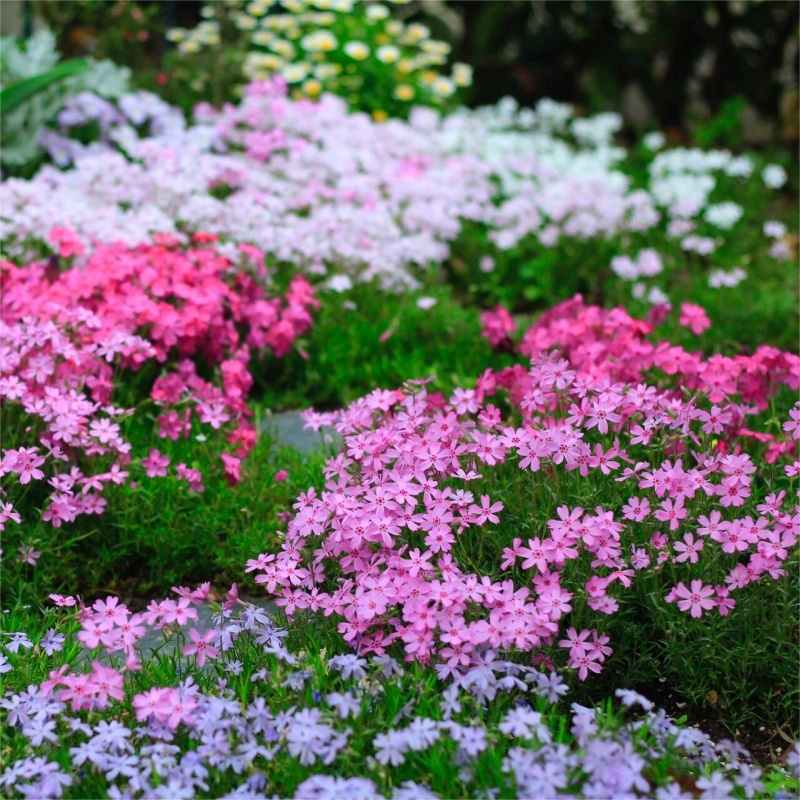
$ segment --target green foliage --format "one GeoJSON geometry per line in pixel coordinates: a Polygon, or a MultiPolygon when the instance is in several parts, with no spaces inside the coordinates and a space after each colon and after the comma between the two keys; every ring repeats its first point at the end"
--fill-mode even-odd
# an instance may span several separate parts
{"type": "Polygon", "coordinates": [[[116,98],[128,90],[130,70],[106,61],[86,61],[78,59],[61,63],[54,34],[47,29],[43,29],[23,43],[11,37],[3,37],[0,43],[0,83],[2,87],[2,118],[0,122],[0,162],[7,173],[29,178],[43,162],[44,152],[39,143],[39,129],[53,121],[69,97],[84,91],[91,91],[105,98],[116,98]]]}
{"type": "Polygon", "coordinates": [[[268,373],[254,365],[254,396],[268,407],[278,409],[313,406],[319,409],[338,408],[376,388],[396,389],[408,378],[437,376],[436,388],[446,392],[470,382],[487,367],[504,365],[503,357],[492,353],[488,344],[480,335],[479,309],[460,306],[447,287],[431,286],[425,293],[437,303],[427,310],[417,305],[418,293],[393,294],[380,291],[374,285],[356,285],[346,296],[329,293],[324,296],[315,323],[302,345],[306,357],[296,352],[276,362],[270,360],[268,373]]]}
{"type": "Polygon", "coordinates": [[[721,147],[736,149],[742,145],[742,115],[746,106],[746,100],[741,94],[724,100],[715,116],[706,122],[697,122],[694,126],[694,136],[699,146],[704,148],[721,147]]]}
{"type": "MultiPolygon", "coordinates": [[[[170,457],[172,465],[182,462],[203,471],[204,493],[190,494],[186,483],[174,477],[148,478],[141,467],[131,466],[135,483],[121,487],[111,486],[103,495],[108,504],[101,516],[83,515],[59,529],[37,519],[37,484],[13,488],[9,499],[31,509],[31,519],[23,526],[13,526],[4,535],[4,551],[15,554],[21,545],[31,546],[43,554],[34,568],[11,556],[4,565],[4,602],[43,602],[50,592],[78,593],[90,598],[114,592],[142,597],[168,591],[172,585],[213,580],[229,584],[240,576],[247,559],[280,545],[276,532],[284,527],[277,514],[290,510],[295,497],[318,479],[325,450],[305,456],[278,444],[267,430],[263,431],[255,448],[243,463],[241,484],[228,486],[219,459],[219,448],[196,429],[190,440],[174,442],[154,436],[155,419],[143,414],[141,419],[128,419],[126,434],[134,444],[134,452],[146,454],[154,447],[170,457]],[[286,482],[275,482],[274,477],[279,470],[288,471],[286,482]]],[[[4,431],[11,437],[20,421],[4,413],[4,431]]]]}
{"type": "Polygon", "coordinates": [[[13,112],[33,97],[66,78],[79,75],[85,72],[89,66],[88,62],[83,59],[74,59],[62,62],[52,69],[29,78],[24,79],[0,90],[0,113],[8,114],[13,112]]]}

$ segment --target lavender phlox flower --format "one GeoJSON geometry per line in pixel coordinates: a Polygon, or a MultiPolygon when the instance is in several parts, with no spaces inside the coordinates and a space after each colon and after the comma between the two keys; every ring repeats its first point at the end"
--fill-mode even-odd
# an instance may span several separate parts
{"type": "Polygon", "coordinates": [[[108,797],[112,800],[134,800],[134,790],[129,786],[123,787],[121,788],[114,784],[106,788],[108,797]]]}
{"type": "Polygon", "coordinates": [[[342,654],[334,657],[328,660],[328,669],[334,668],[339,672],[342,678],[346,680],[352,677],[357,680],[366,676],[366,669],[368,662],[364,659],[359,657],[354,654],[342,654]]]}
{"type": "Polygon", "coordinates": [[[192,779],[196,786],[206,791],[208,788],[204,781],[210,774],[207,767],[199,753],[190,751],[186,753],[181,757],[179,766],[181,773],[192,779]]]}
{"type": "Polygon", "coordinates": [[[449,726],[449,731],[451,738],[459,744],[459,749],[468,756],[474,757],[487,748],[486,729],[481,726],[463,726],[452,722],[447,723],[443,723],[441,727],[449,726]]]}
{"type": "Polygon", "coordinates": [[[272,760],[278,749],[265,747],[259,740],[254,737],[249,737],[239,742],[237,749],[237,754],[243,758],[247,762],[254,762],[257,758],[262,757],[266,760],[272,760]]]}
{"type": "Polygon", "coordinates": [[[60,771],[57,764],[53,763],[53,768],[43,774],[37,783],[30,786],[23,786],[17,787],[21,794],[26,797],[35,798],[35,800],[44,800],[48,798],[60,798],[63,794],[64,789],[72,784],[73,780],[71,776],[60,771]]]}
{"type": "Polygon", "coordinates": [[[392,800],[439,800],[439,796],[430,790],[428,787],[416,782],[410,781],[404,781],[401,785],[394,788],[391,796],[392,800]]]}
{"type": "Polygon", "coordinates": [[[410,716],[414,710],[417,700],[415,697],[413,697],[401,707],[395,715],[392,721],[392,727],[396,726],[400,721],[410,716]]]}
{"type": "Polygon", "coordinates": [[[27,649],[33,648],[33,644],[25,632],[13,632],[9,634],[11,638],[5,645],[6,649],[10,652],[15,654],[19,652],[20,647],[27,649]]]}
{"type": "Polygon", "coordinates": [[[434,720],[422,717],[418,717],[413,719],[411,723],[405,730],[407,743],[409,748],[414,751],[418,751],[426,749],[434,744],[440,738],[440,724],[434,720]]]}
{"type": "Polygon", "coordinates": [[[60,771],[60,766],[55,762],[49,762],[43,757],[36,756],[26,758],[17,762],[4,772],[1,782],[8,788],[13,788],[22,796],[44,800],[46,798],[60,798],[65,787],[72,785],[73,781],[72,777],[60,771]],[[35,783],[21,784],[20,780],[35,780],[35,783]]]}
{"type": "Polygon", "coordinates": [[[290,718],[290,722],[285,734],[287,750],[293,756],[297,757],[302,765],[312,765],[318,757],[320,748],[328,744],[335,737],[336,733],[333,729],[321,720],[321,713],[318,708],[312,709],[303,709],[290,718]]]}
{"type": "Polygon", "coordinates": [[[484,703],[494,700],[497,694],[498,686],[498,679],[494,672],[494,668],[492,664],[485,664],[474,667],[457,680],[456,685],[468,690],[479,702],[484,703]]]}
{"type": "Polygon", "coordinates": [[[21,696],[8,693],[1,701],[0,699],[0,708],[7,710],[7,716],[6,721],[9,726],[13,726],[18,724],[26,724],[29,720],[29,703],[21,696]]]}
{"type": "Polygon", "coordinates": [[[384,800],[371,780],[364,778],[346,778],[324,775],[316,775],[302,782],[297,788],[293,796],[294,800],[340,800],[344,798],[351,800],[384,800]]]}
{"type": "Polygon", "coordinates": [[[50,157],[57,166],[63,168],[68,166],[76,160],[76,155],[82,148],[81,144],[46,127],[42,127],[39,132],[38,138],[38,142],[41,147],[46,150],[50,157]]]}
{"type": "Polygon", "coordinates": [[[328,705],[336,709],[339,717],[344,719],[351,715],[356,716],[360,714],[361,710],[361,701],[360,697],[355,696],[351,690],[344,693],[334,692],[327,694],[325,698],[328,705]]]}
{"type": "Polygon", "coordinates": [[[241,612],[241,620],[244,624],[244,628],[248,630],[252,630],[258,625],[268,628],[272,628],[277,632],[278,629],[275,628],[274,621],[267,611],[263,608],[250,603],[241,612]]]}
{"type": "Polygon", "coordinates": [[[312,676],[310,672],[306,670],[300,670],[289,675],[281,682],[280,686],[287,686],[295,691],[301,690],[312,676]]]}
{"type": "Polygon", "coordinates": [[[708,777],[701,777],[697,779],[696,784],[697,788],[702,791],[700,797],[706,800],[726,800],[726,798],[732,797],[731,793],[734,789],[734,785],[726,779],[724,773],[718,770],[714,772],[708,777]]]}
{"type": "Polygon", "coordinates": [[[376,750],[375,757],[378,762],[383,765],[399,766],[404,763],[405,757],[405,753],[410,749],[409,744],[408,735],[406,730],[391,730],[387,732],[379,734],[374,738],[373,745],[376,750]]]}
{"type": "Polygon", "coordinates": [[[105,774],[106,778],[109,782],[114,780],[121,775],[130,778],[137,774],[140,761],[138,755],[132,754],[125,756],[118,754],[108,760],[105,769],[105,774]]]}
{"type": "Polygon", "coordinates": [[[442,699],[440,703],[440,708],[445,720],[449,720],[454,713],[461,711],[461,704],[459,700],[459,687],[452,683],[442,694],[442,699]]]}
{"type": "Polygon", "coordinates": [[[587,744],[583,760],[582,769],[592,776],[593,780],[604,785],[606,793],[616,797],[628,794],[635,796],[632,791],[645,792],[650,788],[648,781],[641,774],[648,764],[634,749],[630,742],[623,743],[596,739],[587,744]]]}
{"type": "Polygon", "coordinates": [[[47,655],[51,655],[55,652],[59,652],[63,649],[63,645],[65,641],[65,635],[61,633],[57,633],[54,628],[49,628],[44,636],[39,643],[41,648],[45,651],[47,655]]]}
{"type": "Polygon", "coordinates": [[[172,745],[165,743],[160,742],[143,746],[140,750],[140,757],[149,761],[152,771],[160,777],[164,777],[167,773],[177,765],[177,757],[180,753],[180,749],[177,745],[172,745]]]}
{"type": "Polygon", "coordinates": [[[569,781],[568,772],[569,762],[560,750],[549,747],[536,751],[516,747],[510,749],[503,760],[502,767],[504,772],[513,774],[520,797],[562,797],[561,790],[567,787],[569,781]]]}
{"type": "Polygon", "coordinates": [[[657,787],[655,795],[656,800],[691,800],[695,796],[690,792],[684,791],[676,781],[663,787],[657,787]]]}
{"type": "Polygon", "coordinates": [[[504,719],[498,726],[498,730],[507,735],[527,739],[537,739],[543,743],[551,742],[551,734],[549,729],[542,719],[542,714],[531,709],[517,706],[507,713],[504,719]]]}
{"type": "Polygon", "coordinates": [[[181,775],[177,774],[170,776],[166,782],[152,788],[148,796],[155,798],[163,798],[163,800],[191,800],[196,797],[196,791],[194,785],[190,782],[186,782],[181,775]]]}
{"type": "Polygon", "coordinates": [[[764,784],[760,779],[763,774],[761,769],[747,763],[740,763],[738,766],[738,774],[734,778],[736,784],[744,793],[746,798],[752,798],[757,794],[763,792],[764,784]]]}
{"type": "Polygon", "coordinates": [[[237,624],[232,623],[224,625],[220,628],[220,632],[218,642],[222,651],[225,652],[233,648],[236,639],[242,630],[241,626],[237,624]]]}
{"type": "Polygon", "coordinates": [[[102,720],[94,727],[94,735],[90,741],[93,746],[97,746],[98,749],[112,751],[119,753],[125,752],[128,753],[133,753],[133,746],[130,740],[131,732],[128,728],[118,721],[114,720],[110,721],[102,720]]]}
{"type": "Polygon", "coordinates": [[[615,691],[615,696],[621,699],[623,705],[628,708],[638,705],[645,711],[650,711],[654,708],[654,704],[644,696],[632,690],[624,689],[620,688],[615,691]]]}
{"type": "Polygon", "coordinates": [[[526,683],[520,679],[512,675],[507,675],[497,680],[497,687],[507,692],[511,692],[515,689],[522,691],[526,691],[528,687],[526,683]]]}
{"type": "Polygon", "coordinates": [[[698,750],[709,745],[709,737],[702,731],[696,728],[690,727],[684,728],[674,728],[675,742],[675,746],[682,748],[690,752],[698,750]]]}
{"type": "Polygon", "coordinates": [[[573,713],[571,731],[581,746],[585,746],[598,730],[597,715],[596,709],[581,706],[574,702],[571,707],[573,713]]]}
{"type": "Polygon", "coordinates": [[[568,686],[556,672],[545,673],[537,672],[535,678],[536,684],[533,688],[534,693],[551,703],[556,703],[564,695],[569,691],[568,686]]]}
{"type": "Polygon", "coordinates": [[[319,745],[318,750],[318,755],[323,764],[330,766],[338,756],[340,751],[347,746],[352,730],[348,728],[343,731],[334,733],[330,736],[326,742],[319,745]]]}
{"type": "Polygon", "coordinates": [[[254,796],[259,796],[263,794],[267,784],[267,780],[266,776],[260,773],[256,773],[248,777],[248,778],[242,785],[234,789],[230,792],[222,796],[221,800],[251,800],[254,796]]]}
{"type": "Polygon", "coordinates": [[[257,697],[244,709],[244,715],[249,721],[254,732],[261,733],[268,729],[273,728],[275,719],[265,699],[261,697],[257,697]]]}
{"type": "Polygon", "coordinates": [[[41,746],[45,740],[56,743],[60,740],[55,732],[56,726],[56,721],[43,715],[38,715],[26,723],[22,726],[22,732],[28,739],[31,744],[35,747],[41,746]]]}
{"type": "Polygon", "coordinates": [[[800,741],[797,741],[789,747],[787,751],[785,762],[791,773],[794,778],[800,778],[800,741]]]}
{"type": "Polygon", "coordinates": [[[371,659],[373,665],[380,667],[382,675],[387,678],[393,676],[402,677],[404,674],[404,670],[397,660],[386,654],[375,656],[371,659]]]}

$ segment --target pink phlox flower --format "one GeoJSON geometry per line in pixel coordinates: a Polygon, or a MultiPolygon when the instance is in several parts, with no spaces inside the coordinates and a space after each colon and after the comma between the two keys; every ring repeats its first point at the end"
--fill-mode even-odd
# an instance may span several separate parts
{"type": "Polygon", "coordinates": [[[646,498],[630,497],[626,505],[623,506],[623,518],[638,522],[642,521],[648,517],[650,513],[650,501],[646,498]]]}
{"type": "Polygon", "coordinates": [[[796,403],[794,407],[789,412],[790,419],[788,421],[784,422],[782,427],[785,432],[791,433],[794,440],[800,439],[800,403],[796,403]]]}
{"type": "Polygon", "coordinates": [[[474,516],[474,524],[479,525],[483,525],[489,522],[495,524],[499,523],[498,513],[503,510],[504,506],[502,502],[491,503],[491,498],[487,495],[481,495],[481,505],[471,505],[469,509],[469,514],[474,516]]]}
{"type": "Polygon", "coordinates": [[[92,619],[99,626],[101,630],[110,630],[112,627],[121,625],[127,621],[129,612],[127,606],[119,603],[119,598],[112,596],[108,596],[105,601],[101,600],[97,600],[92,607],[94,613],[92,619]]]}
{"type": "Polygon", "coordinates": [[[691,583],[691,589],[687,588],[682,581],[674,588],[675,595],[678,599],[678,608],[682,611],[689,611],[693,618],[697,618],[701,617],[704,611],[715,607],[715,589],[711,586],[704,586],[701,580],[693,580],[691,583]]]}
{"type": "Polygon", "coordinates": [[[669,522],[669,526],[672,531],[677,530],[680,525],[680,521],[686,518],[688,512],[684,505],[683,496],[678,496],[676,500],[668,499],[662,502],[660,509],[655,511],[655,517],[663,522],[669,522]]]}
{"type": "Polygon", "coordinates": [[[19,546],[19,560],[32,566],[36,566],[36,561],[42,556],[41,552],[35,551],[33,547],[29,546],[19,546]]]}
{"type": "Polygon", "coordinates": [[[219,653],[218,649],[212,646],[219,636],[219,631],[212,629],[207,630],[202,634],[195,628],[191,628],[188,632],[191,643],[185,646],[182,651],[184,655],[190,655],[195,654],[196,662],[198,668],[202,668],[207,658],[217,659],[219,653]]]}
{"type": "Polygon", "coordinates": [[[691,533],[685,533],[682,542],[676,542],[673,547],[678,554],[674,559],[675,563],[681,563],[688,560],[691,563],[697,563],[699,556],[699,551],[704,548],[704,543],[702,539],[695,540],[691,533]]]}
{"type": "Polygon", "coordinates": [[[163,477],[167,475],[167,470],[170,463],[170,459],[167,455],[163,455],[156,449],[151,449],[148,457],[141,460],[141,464],[145,468],[148,478],[163,477]]]}
{"type": "Polygon", "coordinates": [[[701,306],[691,303],[681,303],[681,313],[679,319],[679,323],[684,326],[689,328],[694,335],[699,335],[712,326],[705,311],[701,306]]]}

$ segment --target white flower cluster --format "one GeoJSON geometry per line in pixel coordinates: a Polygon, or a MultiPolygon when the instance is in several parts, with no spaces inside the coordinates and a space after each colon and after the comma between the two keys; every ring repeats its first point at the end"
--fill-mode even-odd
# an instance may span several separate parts
{"type": "Polygon", "coordinates": [[[653,277],[663,272],[663,264],[659,254],[654,250],[649,248],[641,251],[635,261],[627,256],[617,256],[612,259],[611,268],[614,273],[625,280],[637,280],[643,277],[653,277]]]}

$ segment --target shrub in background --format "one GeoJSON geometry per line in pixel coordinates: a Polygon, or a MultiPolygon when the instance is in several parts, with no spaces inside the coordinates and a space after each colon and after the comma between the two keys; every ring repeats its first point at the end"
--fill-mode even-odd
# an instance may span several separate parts
{"type": "Polygon", "coordinates": [[[231,75],[223,75],[215,62],[221,49],[229,53],[222,58],[235,59],[234,53],[242,51],[241,75],[249,81],[263,81],[280,75],[289,85],[292,98],[317,98],[325,91],[343,96],[352,109],[370,112],[378,120],[394,117],[407,117],[413,106],[451,107],[458,99],[459,90],[471,85],[471,68],[465,64],[455,63],[449,76],[441,71],[448,61],[450,44],[432,39],[428,28],[418,23],[407,24],[392,16],[389,7],[376,3],[355,3],[350,0],[291,0],[280,4],[265,0],[246,2],[227,2],[204,5],[200,14],[206,19],[193,29],[175,28],[168,32],[168,38],[177,44],[177,53],[189,63],[208,64],[209,78],[193,77],[193,82],[209,82],[214,103],[219,105],[224,95],[223,83],[230,85],[231,75]]]}

